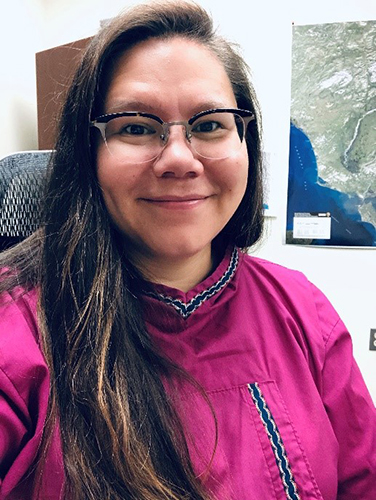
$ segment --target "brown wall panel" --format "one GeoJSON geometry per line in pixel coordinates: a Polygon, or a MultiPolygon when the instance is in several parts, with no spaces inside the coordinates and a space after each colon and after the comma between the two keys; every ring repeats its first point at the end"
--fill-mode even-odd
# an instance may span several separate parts
{"type": "Polygon", "coordinates": [[[68,87],[72,77],[91,38],[87,38],[36,53],[37,102],[38,126],[38,146],[40,150],[47,149],[53,149],[55,144],[56,124],[63,101],[68,87]]]}

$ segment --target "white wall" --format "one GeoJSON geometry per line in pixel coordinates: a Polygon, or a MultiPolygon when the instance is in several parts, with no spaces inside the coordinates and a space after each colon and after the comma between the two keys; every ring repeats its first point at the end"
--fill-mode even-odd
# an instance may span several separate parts
{"type": "MultiPolygon", "coordinates": [[[[270,188],[273,213],[277,216],[268,220],[268,238],[256,253],[261,256],[302,271],[325,292],[339,312],[352,334],[355,357],[376,403],[376,352],[368,350],[370,328],[376,328],[376,249],[343,249],[311,248],[283,245],[284,233],[288,164],[291,52],[291,22],[301,24],[376,19],[376,0],[317,0],[313,2],[269,0],[258,1],[252,0],[197,0],[210,10],[222,33],[242,46],[244,54],[252,70],[264,114],[265,149],[272,153],[270,188]]],[[[8,3],[0,34],[1,53],[0,104],[2,119],[0,142],[0,157],[13,151],[37,148],[35,83],[34,52],[92,35],[98,28],[100,20],[113,16],[122,8],[134,3],[129,0],[114,0],[107,2],[100,0],[14,0],[8,3]]]]}
{"type": "Polygon", "coordinates": [[[1,114],[0,157],[18,150],[33,149],[37,147],[35,80],[35,52],[40,45],[41,21],[41,11],[38,3],[30,0],[11,0],[2,11],[2,18],[0,34],[0,110],[1,114]]]}

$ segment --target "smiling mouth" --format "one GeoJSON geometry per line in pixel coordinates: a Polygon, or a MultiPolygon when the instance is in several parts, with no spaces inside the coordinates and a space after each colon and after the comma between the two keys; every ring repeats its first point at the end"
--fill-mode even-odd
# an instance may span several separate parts
{"type": "Polygon", "coordinates": [[[141,200],[154,206],[170,209],[186,209],[193,208],[202,204],[209,198],[209,196],[193,195],[182,197],[168,196],[164,197],[148,198],[141,198],[141,200]]]}

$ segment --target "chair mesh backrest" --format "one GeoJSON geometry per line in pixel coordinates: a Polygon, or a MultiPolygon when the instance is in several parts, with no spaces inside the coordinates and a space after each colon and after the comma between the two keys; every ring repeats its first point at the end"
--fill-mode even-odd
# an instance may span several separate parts
{"type": "Polygon", "coordinates": [[[51,151],[32,151],[12,154],[0,160],[0,237],[22,239],[27,237],[39,227],[41,218],[41,203],[44,192],[44,187],[46,176],[47,168],[51,155],[51,151]]]}

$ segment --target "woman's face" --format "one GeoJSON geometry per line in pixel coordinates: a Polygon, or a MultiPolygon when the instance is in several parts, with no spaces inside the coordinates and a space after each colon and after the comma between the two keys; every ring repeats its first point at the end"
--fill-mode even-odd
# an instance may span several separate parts
{"type": "MultiPolygon", "coordinates": [[[[135,257],[167,261],[208,254],[211,250],[211,243],[233,215],[245,193],[248,171],[248,158],[245,141],[235,154],[225,159],[216,160],[201,158],[191,147],[184,136],[184,127],[177,125],[170,128],[170,137],[166,146],[158,157],[148,162],[136,164],[112,155],[103,141],[99,142],[97,161],[98,177],[106,206],[115,224],[131,243],[135,257]]],[[[213,108],[233,108],[237,106],[229,79],[222,65],[214,55],[201,45],[181,38],[167,40],[152,39],[141,43],[122,55],[116,63],[105,101],[104,113],[128,111],[140,111],[155,114],[166,122],[187,120],[197,112],[213,108]]]]}

